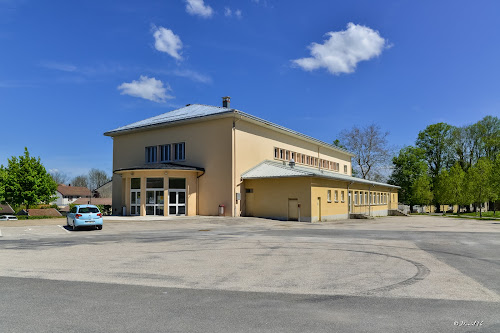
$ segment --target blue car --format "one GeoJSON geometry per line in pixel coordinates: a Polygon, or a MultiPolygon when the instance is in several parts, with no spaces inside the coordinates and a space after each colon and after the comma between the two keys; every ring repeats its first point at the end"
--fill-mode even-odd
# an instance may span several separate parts
{"type": "Polygon", "coordinates": [[[75,230],[80,227],[92,227],[101,230],[103,226],[103,222],[102,215],[97,206],[93,205],[78,205],[73,207],[67,216],[67,226],[71,226],[73,230],[75,230]]]}

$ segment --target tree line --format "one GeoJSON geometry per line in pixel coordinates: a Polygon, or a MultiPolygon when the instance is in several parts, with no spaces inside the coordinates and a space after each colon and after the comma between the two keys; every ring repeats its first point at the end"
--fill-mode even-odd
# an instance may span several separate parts
{"type": "Polygon", "coordinates": [[[500,193],[500,118],[492,116],[487,116],[476,123],[467,126],[457,127],[442,122],[430,125],[419,133],[414,146],[404,147],[392,160],[393,170],[388,183],[400,186],[399,195],[399,201],[410,206],[411,211],[415,205],[435,205],[438,212],[442,204],[463,206],[469,211],[470,206],[478,207],[481,215],[482,204],[486,202],[494,202],[499,199],[500,193]]]}
{"type": "Polygon", "coordinates": [[[57,184],[64,184],[69,183],[73,186],[85,187],[94,190],[98,188],[111,180],[111,179],[105,171],[98,169],[93,168],[89,170],[88,174],[83,174],[70,179],[66,174],[59,171],[54,171],[50,172],[51,176],[57,184]]]}

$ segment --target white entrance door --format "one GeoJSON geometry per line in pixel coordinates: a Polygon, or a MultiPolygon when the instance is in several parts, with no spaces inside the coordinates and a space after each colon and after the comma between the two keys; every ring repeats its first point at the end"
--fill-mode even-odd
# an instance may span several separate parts
{"type": "Polygon", "coordinates": [[[146,215],[158,215],[163,216],[164,214],[164,193],[163,189],[147,189],[146,192],[146,215]]]}
{"type": "Polygon", "coordinates": [[[169,215],[181,216],[185,216],[186,212],[186,190],[176,189],[175,189],[167,191],[169,192],[169,200],[168,209],[169,215]]]}
{"type": "Polygon", "coordinates": [[[132,189],[131,192],[131,200],[130,211],[130,215],[140,215],[141,194],[140,190],[132,189]]]}

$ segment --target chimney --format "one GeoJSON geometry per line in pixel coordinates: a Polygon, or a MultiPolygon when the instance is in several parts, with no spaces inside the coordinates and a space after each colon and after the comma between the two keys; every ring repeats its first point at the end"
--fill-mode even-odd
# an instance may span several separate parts
{"type": "Polygon", "coordinates": [[[230,97],[228,96],[224,96],[226,97],[222,97],[223,103],[222,101],[222,106],[225,108],[230,108],[230,97]]]}

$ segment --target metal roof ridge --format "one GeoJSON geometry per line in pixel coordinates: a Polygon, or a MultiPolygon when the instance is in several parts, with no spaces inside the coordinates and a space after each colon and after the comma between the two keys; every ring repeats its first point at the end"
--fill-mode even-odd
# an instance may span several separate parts
{"type": "Polygon", "coordinates": [[[350,154],[352,157],[356,155],[345,149],[323,141],[302,133],[277,124],[259,117],[253,115],[237,109],[233,109],[233,111],[242,115],[246,117],[271,126],[302,137],[310,140],[315,141],[328,147],[339,151],[345,153],[350,154]]]}

